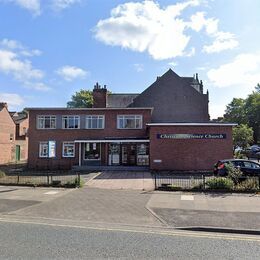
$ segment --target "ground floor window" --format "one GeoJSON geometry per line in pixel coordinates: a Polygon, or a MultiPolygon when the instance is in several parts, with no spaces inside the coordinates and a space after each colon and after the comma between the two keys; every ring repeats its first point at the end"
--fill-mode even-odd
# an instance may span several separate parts
{"type": "Polygon", "coordinates": [[[85,143],[84,155],[84,159],[87,160],[101,160],[101,144],[99,143],[85,143]]]}
{"type": "Polygon", "coordinates": [[[75,146],[74,142],[63,142],[63,146],[62,155],[64,157],[74,157],[75,153],[75,146]]]}
{"type": "Polygon", "coordinates": [[[48,157],[48,142],[40,142],[39,147],[39,157],[44,158],[48,157]]]}
{"type": "Polygon", "coordinates": [[[137,165],[138,165],[142,166],[141,165],[145,166],[149,165],[149,145],[147,144],[137,144],[137,165]]]}

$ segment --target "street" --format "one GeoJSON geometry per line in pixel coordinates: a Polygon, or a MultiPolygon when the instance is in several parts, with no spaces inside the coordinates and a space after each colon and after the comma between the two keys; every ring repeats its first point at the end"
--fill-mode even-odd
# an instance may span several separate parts
{"type": "Polygon", "coordinates": [[[109,258],[140,259],[213,259],[259,259],[260,251],[260,239],[256,237],[238,236],[223,235],[219,237],[215,234],[190,233],[159,230],[152,231],[148,229],[139,230],[122,228],[111,228],[79,227],[45,224],[29,223],[0,221],[0,247],[1,259],[82,259],[86,258],[97,259],[109,258]]]}

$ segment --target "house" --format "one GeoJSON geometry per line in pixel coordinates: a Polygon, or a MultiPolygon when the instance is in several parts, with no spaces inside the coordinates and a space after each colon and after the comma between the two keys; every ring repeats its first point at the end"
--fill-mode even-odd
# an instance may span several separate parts
{"type": "Polygon", "coordinates": [[[197,75],[193,78],[181,77],[171,70],[162,75],[154,83],[140,94],[112,94],[108,93],[106,86],[102,87],[97,83],[93,90],[93,108],[28,108],[29,114],[29,146],[28,167],[33,168],[70,168],[76,165],[81,167],[94,166],[144,166],[153,170],[209,170],[217,160],[232,157],[232,128],[233,124],[213,123],[209,121],[208,108],[208,93],[203,94],[203,86],[197,75]]]}
{"type": "Polygon", "coordinates": [[[6,164],[23,160],[27,160],[28,152],[28,139],[26,136],[26,132],[28,128],[28,123],[29,123],[28,119],[27,114],[23,113],[11,113],[8,111],[8,107],[7,103],[2,102],[0,105],[0,164],[6,164]]]}

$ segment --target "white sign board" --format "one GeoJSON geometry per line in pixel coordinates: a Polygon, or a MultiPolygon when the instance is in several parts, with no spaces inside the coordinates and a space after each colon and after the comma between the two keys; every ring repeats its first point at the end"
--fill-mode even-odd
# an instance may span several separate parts
{"type": "Polygon", "coordinates": [[[155,163],[161,163],[163,161],[160,159],[156,159],[152,161],[155,163]]]}

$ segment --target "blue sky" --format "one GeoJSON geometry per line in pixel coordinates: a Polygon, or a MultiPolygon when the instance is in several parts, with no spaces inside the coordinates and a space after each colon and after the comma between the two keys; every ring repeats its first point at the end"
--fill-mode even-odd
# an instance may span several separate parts
{"type": "Polygon", "coordinates": [[[181,76],[192,76],[197,72],[204,83],[204,90],[209,90],[210,100],[209,106],[212,119],[222,115],[226,105],[235,97],[246,97],[260,80],[260,0],[195,0],[179,1],[167,0],[147,1],[103,0],[0,0],[0,100],[8,102],[11,110],[20,110],[24,107],[42,107],[65,106],[74,92],[81,89],[92,89],[95,82],[106,85],[113,92],[126,92],[139,93],[153,83],[157,77],[171,68],[181,76]]]}

